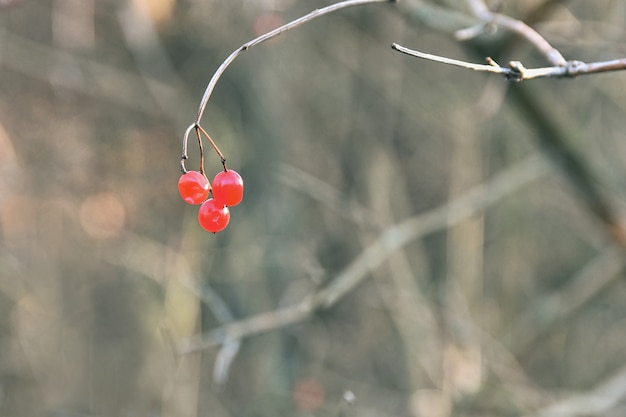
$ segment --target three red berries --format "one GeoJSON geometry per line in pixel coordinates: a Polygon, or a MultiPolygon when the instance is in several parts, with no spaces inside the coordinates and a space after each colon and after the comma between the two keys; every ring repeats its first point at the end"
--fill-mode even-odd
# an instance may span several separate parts
{"type": "Polygon", "coordinates": [[[242,178],[235,170],[225,170],[217,174],[213,181],[212,187],[204,174],[197,171],[188,171],[181,176],[178,183],[179,192],[183,200],[189,204],[197,205],[201,204],[198,215],[198,221],[202,228],[210,232],[215,233],[222,231],[227,227],[230,219],[230,213],[229,208],[238,204],[243,200],[243,182],[242,178]],[[211,198],[208,197],[212,194],[211,198]]]}

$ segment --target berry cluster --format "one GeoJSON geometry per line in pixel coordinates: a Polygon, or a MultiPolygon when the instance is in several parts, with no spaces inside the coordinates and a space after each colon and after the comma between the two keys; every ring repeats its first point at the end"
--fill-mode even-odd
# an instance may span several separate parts
{"type": "Polygon", "coordinates": [[[243,181],[241,176],[234,170],[229,170],[225,168],[214,177],[212,187],[204,173],[197,171],[187,171],[180,178],[178,184],[179,193],[184,201],[189,204],[197,205],[201,204],[198,215],[198,220],[201,227],[209,232],[216,233],[225,229],[229,223],[230,217],[229,207],[235,206],[241,202],[243,197],[243,181]]]}

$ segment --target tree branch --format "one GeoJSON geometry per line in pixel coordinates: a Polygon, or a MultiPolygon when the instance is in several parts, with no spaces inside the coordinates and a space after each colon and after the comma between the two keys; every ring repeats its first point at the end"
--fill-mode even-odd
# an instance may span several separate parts
{"type": "Polygon", "coordinates": [[[538,78],[552,77],[561,78],[573,78],[580,75],[585,75],[613,71],[618,71],[626,69],[626,58],[602,62],[586,63],[579,61],[566,61],[564,65],[559,65],[550,67],[530,68],[532,69],[525,68],[521,62],[517,61],[511,61],[508,67],[502,67],[490,58],[487,58],[488,64],[477,64],[426,53],[410,49],[395,43],[393,43],[390,48],[407,55],[440,63],[457,66],[467,69],[482,72],[488,72],[503,75],[507,80],[516,82],[538,78]]]}

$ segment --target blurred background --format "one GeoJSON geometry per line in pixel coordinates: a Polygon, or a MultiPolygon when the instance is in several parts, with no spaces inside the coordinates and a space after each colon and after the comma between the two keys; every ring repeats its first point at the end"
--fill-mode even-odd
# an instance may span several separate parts
{"type": "MultiPolygon", "coordinates": [[[[330,2],[319,0],[0,0],[0,416],[413,416],[624,415],[626,411],[626,302],[624,234],[620,221],[626,199],[626,85],[620,72],[564,80],[548,79],[511,84],[498,77],[407,57],[389,49],[392,42],[439,55],[476,62],[489,55],[502,64],[516,58],[529,67],[547,65],[529,44],[500,30],[466,42],[456,41],[453,31],[478,23],[464,1],[383,3],[350,8],[320,18],[246,52],[229,67],[217,85],[202,122],[245,182],[244,202],[231,210],[230,227],[215,236],[197,226],[197,207],[185,205],[177,191],[182,135],[193,120],[206,85],[218,65],[244,42],[330,2]]],[[[600,61],[626,56],[626,3],[615,0],[523,0],[492,2],[494,9],[530,23],[569,59],[600,61]]],[[[210,179],[222,165],[206,145],[206,172],[210,179]]],[[[198,151],[192,136],[187,169],[198,169],[198,151]]]]}

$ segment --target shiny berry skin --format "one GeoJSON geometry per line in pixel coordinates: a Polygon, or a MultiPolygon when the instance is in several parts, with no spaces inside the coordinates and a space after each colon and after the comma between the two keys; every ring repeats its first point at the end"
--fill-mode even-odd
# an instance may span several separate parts
{"type": "Polygon", "coordinates": [[[213,197],[217,202],[222,203],[227,206],[235,206],[241,202],[243,197],[243,192],[244,186],[242,178],[236,171],[232,170],[218,172],[213,181],[213,197]]]}
{"type": "Polygon", "coordinates": [[[198,215],[198,221],[202,228],[209,232],[216,233],[225,229],[229,223],[230,217],[229,208],[215,201],[215,199],[211,198],[201,204],[198,215]]]}
{"type": "Polygon", "coordinates": [[[178,185],[179,192],[183,200],[188,204],[197,205],[205,201],[208,197],[210,189],[209,181],[204,175],[197,171],[188,171],[179,178],[178,185]]]}

